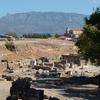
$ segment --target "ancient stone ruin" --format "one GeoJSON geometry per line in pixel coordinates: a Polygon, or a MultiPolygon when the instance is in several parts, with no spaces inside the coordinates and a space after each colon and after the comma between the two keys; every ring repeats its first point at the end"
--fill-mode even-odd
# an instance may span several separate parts
{"type": "Polygon", "coordinates": [[[18,99],[25,100],[43,100],[44,98],[44,91],[42,90],[37,90],[30,87],[31,85],[30,81],[29,81],[26,79],[19,79],[13,82],[12,83],[12,87],[10,89],[10,96],[6,98],[8,99],[5,100],[20,100],[18,99]]]}

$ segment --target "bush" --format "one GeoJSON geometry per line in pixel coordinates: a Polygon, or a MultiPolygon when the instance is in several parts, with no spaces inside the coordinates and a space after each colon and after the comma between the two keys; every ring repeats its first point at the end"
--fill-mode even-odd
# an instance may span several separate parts
{"type": "Polygon", "coordinates": [[[10,37],[7,37],[8,42],[9,41],[13,41],[14,40],[10,37]]]}
{"type": "Polygon", "coordinates": [[[6,42],[5,45],[6,48],[11,51],[15,51],[15,47],[13,42],[6,42]]]}
{"type": "Polygon", "coordinates": [[[10,37],[17,38],[17,34],[14,32],[8,32],[6,33],[5,34],[5,35],[10,37]]]}
{"type": "Polygon", "coordinates": [[[56,38],[60,37],[60,35],[56,33],[54,36],[56,38]]]}

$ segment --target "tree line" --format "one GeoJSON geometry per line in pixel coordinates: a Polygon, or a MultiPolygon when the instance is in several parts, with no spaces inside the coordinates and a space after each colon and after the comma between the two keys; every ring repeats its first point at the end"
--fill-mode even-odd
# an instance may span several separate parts
{"type": "Polygon", "coordinates": [[[47,33],[48,34],[44,33],[34,33],[30,34],[24,34],[23,37],[26,38],[48,38],[52,37],[52,35],[47,33]]]}

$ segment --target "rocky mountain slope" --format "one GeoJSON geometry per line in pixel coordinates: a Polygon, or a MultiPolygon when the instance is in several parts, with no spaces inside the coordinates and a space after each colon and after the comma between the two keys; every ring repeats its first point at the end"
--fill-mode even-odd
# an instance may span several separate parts
{"type": "Polygon", "coordinates": [[[83,26],[84,20],[85,15],[74,13],[70,13],[54,12],[26,12],[28,13],[23,13],[7,14],[7,15],[2,17],[1,19],[0,17],[0,32],[1,34],[9,31],[13,31],[21,34],[28,33],[63,33],[66,27],[73,28],[81,28],[83,26]]]}

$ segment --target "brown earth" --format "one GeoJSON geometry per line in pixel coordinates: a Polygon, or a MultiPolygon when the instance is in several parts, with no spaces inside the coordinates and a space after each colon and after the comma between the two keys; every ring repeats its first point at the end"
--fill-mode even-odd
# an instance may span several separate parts
{"type": "MultiPolygon", "coordinates": [[[[9,61],[13,61],[25,59],[37,58],[42,56],[49,57],[55,59],[57,59],[61,54],[72,53],[77,51],[76,47],[75,47],[73,42],[71,41],[64,40],[52,39],[30,39],[32,40],[28,39],[30,40],[26,39],[28,40],[22,40],[14,41],[15,47],[16,47],[16,51],[14,52],[12,52],[6,49],[5,44],[6,41],[0,41],[0,60],[5,59],[7,59],[9,61]]],[[[2,65],[0,63],[0,69],[2,69],[2,65]]]]}
{"type": "Polygon", "coordinates": [[[70,53],[76,52],[76,49],[73,42],[64,40],[52,39],[35,39],[31,40],[24,40],[14,41],[14,43],[16,47],[16,51],[14,52],[12,52],[6,49],[4,45],[6,43],[4,42],[0,42],[0,56],[1,56],[0,58],[4,58],[10,60],[10,61],[13,60],[29,58],[44,56],[49,57],[53,57],[61,55],[61,54],[70,53]]]}

